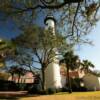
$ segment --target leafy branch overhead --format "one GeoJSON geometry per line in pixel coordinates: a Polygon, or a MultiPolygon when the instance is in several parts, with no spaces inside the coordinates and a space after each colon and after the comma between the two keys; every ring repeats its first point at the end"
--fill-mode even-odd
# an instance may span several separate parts
{"type": "Polygon", "coordinates": [[[88,41],[83,37],[88,34],[99,19],[100,1],[98,0],[0,0],[0,14],[1,12],[4,16],[4,17],[0,19],[11,17],[16,22],[18,26],[22,26],[29,23],[34,23],[35,19],[38,19],[38,16],[45,15],[46,17],[47,13],[52,13],[55,17],[56,15],[57,23],[57,32],[58,30],[60,34],[61,32],[65,38],[70,40],[74,42],[76,41],[81,42],[87,43],[86,42],[88,41]]]}

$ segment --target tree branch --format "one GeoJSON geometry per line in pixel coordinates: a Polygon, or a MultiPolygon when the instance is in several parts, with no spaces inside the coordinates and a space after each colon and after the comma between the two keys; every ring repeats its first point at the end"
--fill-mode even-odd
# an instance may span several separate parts
{"type": "Polygon", "coordinates": [[[33,60],[33,62],[40,63],[40,62],[33,60]]]}
{"type": "Polygon", "coordinates": [[[41,70],[41,68],[34,67],[32,64],[32,67],[36,69],[41,70]]]}
{"type": "Polygon", "coordinates": [[[42,5],[39,4],[33,7],[29,7],[22,9],[24,8],[20,8],[10,5],[9,8],[12,8],[17,10],[19,11],[13,11],[10,13],[21,13],[26,12],[31,10],[35,10],[40,8],[43,9],[59,9],[66,5],[67,4],[74,3],[78,3],[84,1],[82,0],[64,0],[64,2],[60,4],[51,5],[45,4],[43,0],[40,0],[42,4],[42,5]]]}
{"type": "Polygon", "coordinates": [[[74,35],[74,27],[76,20],[76,19],[80,5],[80,3],[78,3],[74,17],[72,25],[72,30],[71,34],[66,36],[65,38],[67,38],[74,35]]]}
{"type": "Polygon", "coordinates": [[[98,11],[100,7],[100,4],[99,4],[96,9],[94,16],[94,19],[96,19],[96,16],[98,11]]]}
{"type": "Polygon", "coordinates": [[[75,13],[73,22],[72,27],[72,35],[74,32],[74,27],[76,20],[76,19],[78,12],[80,5],[80,3],[78,3],[77,8],[75,13]]]}
{"type": "Polygon", "coordinates": [[[42,63],[42,61],[39,55],[38,54],[36,48],[34,53],[37,57],[40,63],[42,63]]]}

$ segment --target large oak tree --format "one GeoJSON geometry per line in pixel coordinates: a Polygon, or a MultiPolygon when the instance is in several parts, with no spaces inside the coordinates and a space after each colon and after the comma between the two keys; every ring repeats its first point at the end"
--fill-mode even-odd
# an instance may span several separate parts
{"type": "MultiPolygon", "coordinates": [[[[30,62],[37,63],[36,67],[39,63],[41,67],[42,76],[43,80],[43,85],[42,83],[43,90],[45,86],[45,71],[48,65],[54,61],[55,56],[57,56],[61,55],[61,51],[63,52],[69,48],[70,47],[60,34],[56,34],[55,36],[53,35],[52,30],[45,30],[39,27],[33,26],[34,25],[26,27],[25,26],[24,32],[23,34],[19,36],[15,39],[12,41],[18,45],[16,46],[18,46],[30,49],[31,51],[32,49],[33,54],[29,56],[33,59],[30,59],[30,62]],[[56,52],[57,51],[59,52],[56,52]]],[[[19,58],[15,60],[19,60],[23,57],[21,54],[20,58],[19,58]]],[[[24,64],[26,63],[28,59],[24,62],[24,64]]],[[[16,56],[17,55],[13,56],[16,57],[16,56]]],[[[25,51],[24,54],[25,56],[25,51]]],[[[32,67],[32,64],[31,65],[32,67]]]]}

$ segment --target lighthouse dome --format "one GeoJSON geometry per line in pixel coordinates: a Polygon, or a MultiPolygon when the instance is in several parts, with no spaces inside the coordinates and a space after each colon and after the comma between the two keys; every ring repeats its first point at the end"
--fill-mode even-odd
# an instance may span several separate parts
{"type": "Polygon", "coordinates": [[[46,21],[49,20],[53,20],[55,23],[56,25],[56,21],[53,15],[52,14],[48,14],[45,19],[44,22],[46,25],[46,21]]]}

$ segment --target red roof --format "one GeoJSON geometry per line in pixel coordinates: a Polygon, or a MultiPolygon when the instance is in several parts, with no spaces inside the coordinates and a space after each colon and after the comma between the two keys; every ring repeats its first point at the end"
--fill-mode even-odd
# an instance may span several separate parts
{"type": "MultiPolygon", "coordinates": [[[[73,72],[69,72],[69,76],[72,77],[79,77],[78,71],[71,71],[73,72]]],[[[66,76],[67,76],[67,73],[64,71],[62,70],[60,71],[61,75],[66,76]]]]}

